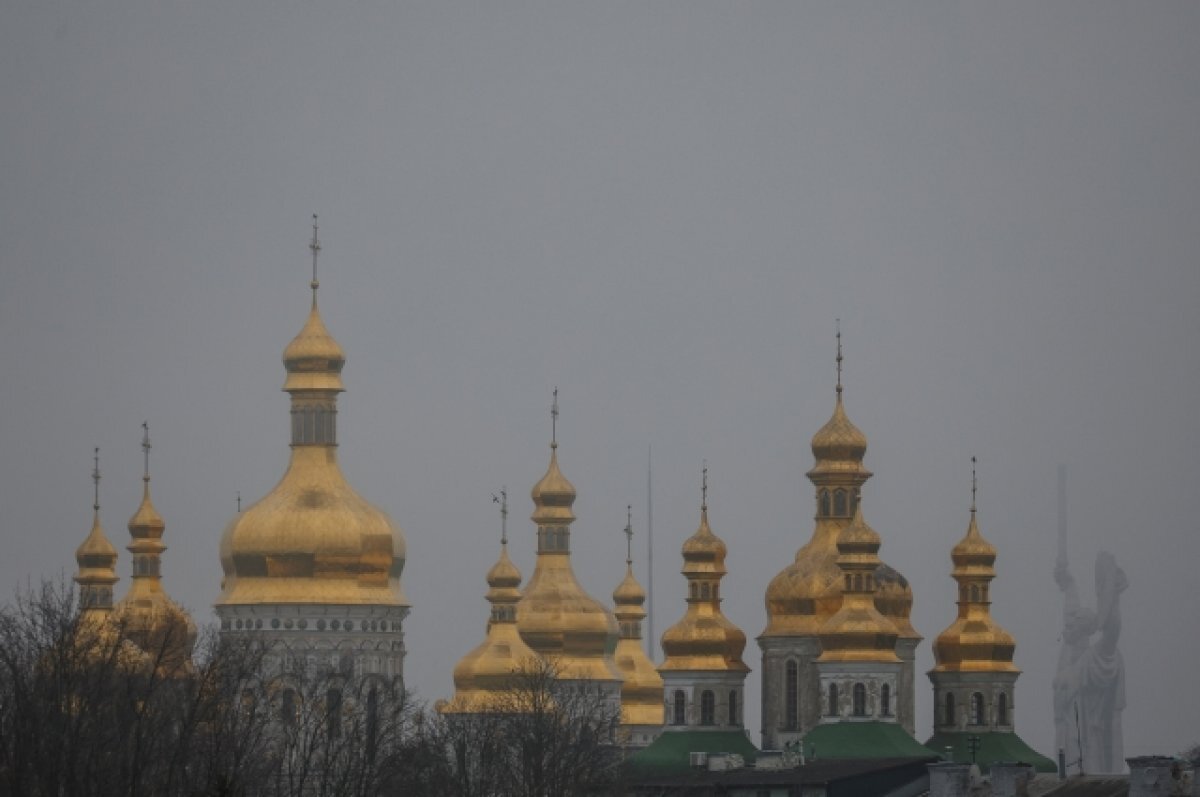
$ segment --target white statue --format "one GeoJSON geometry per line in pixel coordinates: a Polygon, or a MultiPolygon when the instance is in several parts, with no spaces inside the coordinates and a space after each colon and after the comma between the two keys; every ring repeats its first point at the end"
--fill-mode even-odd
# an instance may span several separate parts
{"type": "Polygon", "coordinates": [[[1125,575],[1109,552],[1098,553],[1095,569],[1096,610],[1080,605],[1077,587],[1067,565],[1065,553],[1065,535],[1060,535],[1060,547],[1055,579],[1064,596],[1064,620],[1061,651],[1053,685],[1057,748],[1065,753],[1068,772],[1078,765],[1080,773],[1094,774],[1123,772],[1125,767],[1121,726],[1121,712],[1125,705],[1123,660],[1117,646],[1120,630],[1119,595],[1128,587],[1125,575]]]}

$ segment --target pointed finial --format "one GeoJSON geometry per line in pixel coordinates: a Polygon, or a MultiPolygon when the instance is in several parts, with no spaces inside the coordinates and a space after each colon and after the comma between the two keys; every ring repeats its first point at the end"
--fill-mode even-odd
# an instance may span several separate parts
{"type": "Polygon", "coordinates": [[[708,461],[704,460],[702,472],[702,511],[707,511],[707,493],[708,489],[707,476],[708,473],[707,462],[708,461]]]}
{"type": "Polygon", "coordinates": [[[553,399],[551,411],[552,419],[552,437],[551,448],[557,448],[556,435],[556,424],[559,413],[558,402],[558,389],[556,385],[553,391],[553,399]]]}
{"type": "Polygon", "coordinates": [[[976,464],[977,460],[975,456],[972,456],[972,498],[970,510],[973,516],[976,512],[976,499],[977,485],[976,464]]]}
{"type": "Polygon", "coordinates": [[[98,513],[100,507],[99,502],[99,486],[101,475],[99,465],[99,447],[94,447],[94,468],[92,473],[92,477],[94,484],[94,503],[93,507],[94,511],[98,513]]]}
{"type": "Polygon", "coordinates": [[[632,566],[632,541],[633,537],[632,520],[632,510],[631,505],[627,505],[627,524],[624,530],[627,540],[627,565],[632,566]]]}
{"type": "Polygon", "coordinates": [[[241,509],[242,500],[241,498],[240,491],[237,491],[236,495],[236,499],[237,511],[240,515],[241,509]]]}
{"type": "Polygon", "coordinates": [[[835,324],[837,347],[836,362],[837,374],[836,392],[839,398],[843,392],[842,383],[842,364],[843,360],[840,327],[840,318],[835,320],[835,324]]]}
{"type": "Polygon", "coordinates": [[[508,512],[507,505],[507,496],[506,487],[502,487],[498,496],[495,494],[492,495],[493,503],[498,503],[500,506],[502,533],[501,542],[503,547],[507,545],[507,536],[506,525],[508,512]]]}
{"type": "Polygon", "coordinates": [[[150,481],[149,466],[149,454],[151,447],[148,428],[148,422],[144,421],[142,425],[143,431],[143,438],[141,446],[143,450],[144,458],[144,472],[143,481],[147,483],[150,481]]]}
{"type": "Polygon", "coordinates": [[[310,286],[313,292],[315,300],[317,290],[319,287],[319,282],[317,276],[317,271],[318,255],[321,250],[321,246],[318,237],[318,216],[314,212],[312,226],[313,234],[309,247],[312,253],[313,263],[313,274],[310,286]]]}

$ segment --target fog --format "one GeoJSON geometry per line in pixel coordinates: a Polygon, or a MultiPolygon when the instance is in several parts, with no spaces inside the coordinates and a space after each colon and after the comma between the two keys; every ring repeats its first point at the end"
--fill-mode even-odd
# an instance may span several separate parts
{"type": "MultiPolygon", "coordinates": [[[[834,319],[842,323],[846,411],[869,438],[864,514],[883,539],[881,556],[913,582],[920,673],[932,667],[931,642],[956,614],[949,551],[968,528],[972,455],[979,458],[979,524],[999,550],[992,614],[1017,638],[1017,730],[1035,749],[1053,756],[1051,689],[1062,611],[1054,579],[1057,466],[1067,465],[1071,564],[1089,602],[1095,554],[1109,549],[1128,575],[1121,643],[1127,669],[1126,754],[1173,753],[1198,740],[1196,580],[1200,365],[1200,6],[1193,3],[373,3],[87,3],[10,0],[0,12],[0,490],[3,590],[74,573],[73,552],[90,528],[92,446],[101,447],[101,519],[121,553],[119,595],[129,584],[126,522],[140,501],[141,421],[151,423],[153,498],[165,521],[164,586],[205,622],[220,588],[218,542],[241,497],[257,501],[284,473],[289,423],[280,354],[308,313],[310,214],[321,214],[321,313],[348,356],[340,415],[340,458],[350,482],[402,526],[408,542],[407,681],[424,700],[450,696],[452,665],[484,636],[486,572],[498,554],[499,518],[490,495],[508,486],[512,556],[528,579],[535,555],[528,492],[548,464],[551,389],[560,388],[559,464],[578,490],[572,559],[584,588],[607,603],[624,572],[626,504],[633,504],[637,575],[646,584],[647,453],[653,446],[654,624],[658,635],[685,611],[679,547],[698,525],[701,465],[708,460],[711,527],[729,545],[724,611],[748,636],[747,726],[757,742],[763,591],[812,533],[811,438],[834,408],[834,319]]],[[[932,733],[930,684],[918,676],[918,737],[932,733]]]]}

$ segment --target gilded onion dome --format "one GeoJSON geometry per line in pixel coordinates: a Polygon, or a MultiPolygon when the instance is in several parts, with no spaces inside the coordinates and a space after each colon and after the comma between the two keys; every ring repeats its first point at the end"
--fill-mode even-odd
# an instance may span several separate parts
{"type": "MultiPolygon", "coordinates": [[[[226,528],[221,542],[221,559],[225,577],[219,605],[280,603],[408,606],[400,585],[406,550],[403,534],[386,514],[359,495],[346,480],[338,464],[336,434],[337,394],[344,390],[340,374],[346,357],[321,320],[316,298],[318,283],[314,277],[312,309],[302,330],[286,347],[283,358],[287,376],[283,389],[291,395],[291,457],[286,473],[270,493],[237,515],[226,528]]],[[[314,226],[313,252],[319,250],[314,226]]]]}
{"type": "Polygon", "coordinates": [[[116,571],[117,551],[105,534],[100,521],[98,447],[95,451],[95,465],[92,476],[95,487],[95,497],[93,507],[93,520],[91,530],[76,551],[78,571],[74,579],[80,587],[80,607],[83,618],[89,621],[102,620],[110,613],[113,605],[113,586],[119,579],[116,571]]]}
{"type": "Polygon", "coordinates": [[[167,549],[162,540],[165,524],[152,502],[150,492],[148,424],[144,423],[143,449],[145,460],[142,501],[127,525],[131,538],[128,548],[132,555],[133,572],[130,589],[115,610],[124,635],[144,652],[159,674],[167,677],[187,675],[192,669],[191,657],[197,633],[195,621],[164,591],[161,580],[161,554],[167,549]]]}
{"type": "Polygon", "coordinates": [[[1015,639],[994,621],[990,614],[990,583],[995,577],[996,548],[979,532],[973,499],[968,530],[964,538],[952,549],[953,577],[958,583],[958,615],[955,621],[938,636],[934,644],[935,672],[1017,672],[1013,659],[1015,651],[1015,639]]]}
{"type": "Polygon", "coordinates": [[[746,642],[745,634],[728,619],[721,610],[720,583],[726,573],[725,560],[727,550],[723,541],[712,532],[707,515],[707,483],[706,470],[699,529],[681,546],[684,562],[682,573],[688,581],[687,609],[683,618],[664,632],[661,642],[666,657],[658,671],[714,671],[749,672],[749,667],[741,660],[746,642]]]}
{"type": "Polygon", "coordinates": [[[825,622],[820,635],[822,651],[818,661],[899,662],[895,649],[898,634],[894,626],[877,608],[875,602],[875,577],[880,564],[878,553],[881,542],[879,535],[865,522],[859,502],[852,520],[839,534],[837,544],[838,552],[837,563],[842,573],[842,604],[838,611],[825,622]]]}
{"type": "MultiPolygon", "coordinates": [[[[515,701],[518,690],[514,690],[514,678],[523,673],[535,672],[540,661],[538,656],[522,639],[516,625],[516,607],[521,597],[519,587],[522,575],[508,556],[506,534],[502,538],[500,558],[487,574],[489,589],[486,598],[492,606],[485,640],[461,659],[452,673],[456,690],[452,700],[439,706],[440,711],[447,714],[521,711],[522,707],[515,701]]],[[[507,515],[506,501],[501,510],[507,515]]]]}
{"type": "MultiPolygon", "coordinates": [[[[863,485],[873,474],[863,466],[867,445],[866,435],[849,419],[844,406],[841,379],[842,352],[839,332],[837,356],[838,375],[834,413],[811,439],[814,467],[806,474],[816,489],[816,518],[812,538],[797,552],[795,560],[771,580],[766,593],[767,627],[761,634],[765,637],[818,635],[828,620],[841,606],[842,572],[837,563],[839,534],[852,520],[863,485]]],[[[906,579],[882,560],[875,575],[875,602],[879,611],[891,620],[901,638],[921,639],[909,620],[912,607],[912,590],[906,579]]]]}
{"type": "MultiPolygon", "coordinates": [[[[619,633],[613,616],[580,587],[572,568],[570,554],[570,526],[575,519],[572,508],[576,495],[575,489],[562,473],[558,465],[556,440],[552,435],[550,463],[546,473],[530,492],[535,508],[531,517],[537,528],[537,556],[534,572],[517,607],[517,625],[521,635],[530,648],[551,662],[561,678],[573,680],[619,681],[620,677],[612,656],[619,633]]],[[[557,417],[557,390],[552,416],[557,417]]]]}
{"type": "Polygon", "coordinates": [[[626,725],[661,725],[664,721],[664,682],[642,647],[642,621],[646,615],[644,606],[646,594],[634,575],[632,565],[632,527],[630,519],[625,530],[627,537],[627,568],[625,576],[613,593],[614,611],[620,630],[620,637],[613,657],[623,680],[621,690],[621,724],[626,725]]]}

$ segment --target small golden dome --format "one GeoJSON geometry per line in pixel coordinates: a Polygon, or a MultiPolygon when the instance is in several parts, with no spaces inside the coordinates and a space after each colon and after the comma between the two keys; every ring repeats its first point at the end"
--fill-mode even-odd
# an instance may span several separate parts
{"type": "Polygon", "coordinates": [[[536,525],[558,525],[569,524],[575,520],[572,507],[576,497],[576,490],[569,480],[562,474],[557,461],[557,444],[552,442],[550,463],[546,473],[531,490],[531,497],[535,505],[535,510],[531,518],[536,525]]]}
{"type": "MultiPolygon", "coordinates": [[[[507,551],[507,546],[503,544],[500,558],[487,573],[487,582],[492,590],[517,590],[522,578],[519,570],[511,560],[507,551]]],[[[519,598],[519,591],[515,597],[519,598]]]]}
{"type": "Polygon", "coordinates": [[[989,569],[993,567],[997,554],[997,549],[980,534],[974,510],[972,512],[967,533],[961,541],[953,547],[951,556],[956,569],[977,568],[984,568],[989,569]]]}
{"type": "Polygon", "coordinates": [[[288,373],[284,391],[307,390],[340,391],[344,390],[340,375],[346,360],[345,353],[326,328],[318,309],[315,290],[310,313],[302,330],[286,347],[283,354],[283,362],[288,373]]]}
{"type": "Polygon", "coordinates": [[[517,678],[536,673],[542,664],[540,658],[521,638],[515,623],[515,606],[522,596],[519,590],[520,574],[509,558],[506,544],[502,544],[501,557],[489,571],[487,600],[493,604],[485,640],[461,659],[454,669],[453,676],[456,690],[453,699],[438,705],[438,711],[445,714],[525,711],[515,688],[517,678]]]}
{"type": "Polygon", "coordinates": [[[635,577],[631,565],[629,565],[625,576],[613,593],[613,598],[616,609],[613,614],[620,620],[626,617],[639,620],[645,617],[646,613],[642,607],[646,598],[645,592],[635,577]]]}
{"type": "Polygon", "coordinates": [[[874,575],[880,564],[878,554],[881,538],[864,520],[860,503],[851,522],[838,536],[838,563],[844,581],[842,607],[823,624],[820,636],[822,651],[819,661],[853,661],[898,662],[895,647],[898,635],[894,625],[876,609],[874,575]]]}
{"type": "MultiPolygon", "coordinates": [[[[125,637],[145,653],[161,677],[179,677],[192,673],[192,656],[198,629],[190,615],[168,596],[162,586],[160,574],[160,557],[165,548],[161,540],[166,525],[152,503],[147,458],[142,501],[127,525],[132,539],[128,548],[133,556],[134,571],[129,592],[114,609],[113,617],[125,637]]],[[[148,426],[143,446],[148,455],[149,449],[148,426]]]]}
{"type": "Polygon", "coordinates": [[[726,546],[712,531],[707,518],[707,502],[702,504],[700,527],[682,546],[684,565],[681,571],[688,580],[687,610],[683,618],[664,632],[661,641],[665,659],[658,671],[719,671],[748,672],[749,668],[741,658],[746,642],[745,634],[724,615],[720,607],[719,583],[727,571],[725,565],[726,546]]]}
{"type": "Polygon", "coordinates": [[[953,578],[959,583],[958,615],[955,621],[938,636],[934,644],[935,672],[1018,672],[1013,663],[1016,641],[1008,632],[997,624],[990,614],[990,582],[995,578],[994,563],[997,551],[995,547],[983,537],[979,530],[973,506],[967,534],[952,550],[953,578]]]}
{"type": "Polygon", "coordinates": [[[631,561],[627,561],[627,573],[612,595],[615,606],[614,613],[620,627],[620,638],[613,656],[622,679],[621,694],[621,725],[662,725],[664,721],[664,687],[662,678],[642,647],[641,622],[646,615],[643,605],[647,596],[634,575],[631,561]]]}
{"type": "Polygon", "coordinates": [[[864,474],[864,478],[872,475],[861,466],[867,447],[866,436],[849,419],[845,411],[841,395],[839,390],[832,417],[818,431],[812,438],[811,447],[815,460],[814,468],[809,472],[809,477],[838,473],[864,474]]]}
{"type": "Polygon", "coordinates": [[[75,555],[79,570],[75,580],[79,583],[103,583],[111,585],[119,580],[115,570],[118,554],[116,549],[105,535],[101,525],[98,511],[95,511],[91,531],[78,548],[75,555]]]}
{"type": "Polygon", "coordinates": [[[556,444],[552,442],[550,462],[546,473],[530,492],[536,507],[532,517],[538,528],[538,549],[535,570],[517,607],[517,625],[522,638],[533,650],[553,663],[562,678],[573,680],[620,681],[612,655],[618,638],[617,622],[604,606],[587,594],[579,584],[571,566],[569,525],[576,519],[571,508],[576,496],[575,489],[561,472],[557,460],[556,444]]]}

